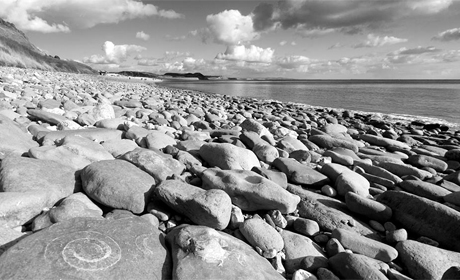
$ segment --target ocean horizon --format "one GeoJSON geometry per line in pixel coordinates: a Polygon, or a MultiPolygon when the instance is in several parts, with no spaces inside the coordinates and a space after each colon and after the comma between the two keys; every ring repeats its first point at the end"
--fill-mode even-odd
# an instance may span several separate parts
{"type": "Polygon", "coordinates": [[[427,122],[435,122],[445,124],[452,127],[460,127],[460,83],[460,79],[451,80],[437,79],[430,80],[422,79],[352,79],[330,80],[326,79],[302,80],[288,80],[269,79],[265,80],[214,80],[202,81],[166,80],[158,84],[167,87],[180,89],[193,90],[216,94],[247,97],[261,99],[267,99],[305,104],[313,106],[351,110],[366,113],[379,113],[389,115],[402,120],[419,120],[427,122]]]}

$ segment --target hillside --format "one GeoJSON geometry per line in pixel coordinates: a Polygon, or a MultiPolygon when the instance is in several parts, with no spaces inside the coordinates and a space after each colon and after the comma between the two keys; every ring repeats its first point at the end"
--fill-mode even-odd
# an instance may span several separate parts
{"type": "Polygon", "coordinates": [[[90,67],[81,63],[75,61],[63,60],[56,56],[54,57],[48,55],[44,53],[30,42],[25,34],[19,30],[11,23],[0,19],[0,66],[8,66],[24,68],[31,68],[51,71],[55,71],[92,74],[98,72],[90,67]]]}

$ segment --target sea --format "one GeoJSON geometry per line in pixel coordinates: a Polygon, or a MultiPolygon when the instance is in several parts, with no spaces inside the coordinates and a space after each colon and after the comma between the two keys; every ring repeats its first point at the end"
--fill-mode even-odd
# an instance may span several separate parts
{"type": "Polygon", "coordinates": [[[238,96],[306,104],[315,107],[320,107],[352,110],[361,113],[375,113],[390,117],[395,120],[408,121],[417,120],[429,123],[440,123],[445,124],[456,129],[460,129],[460,80],[271,80],[199,80],[195,81],[183,80],[165,80],[157,85],[173,88],[193,90],[223,95],[238,96]]]}

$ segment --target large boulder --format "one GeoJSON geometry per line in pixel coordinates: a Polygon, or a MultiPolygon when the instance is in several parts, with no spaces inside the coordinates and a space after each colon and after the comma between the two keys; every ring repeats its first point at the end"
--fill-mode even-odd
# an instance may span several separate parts
{"type": "Polygon", "coordinates": [[[43,191],[30,191],[28,192],[0,192],[0,226],[4,226],[11,228],[24,225],[41,213],[44,208],[53,206],[54,202],[50,203],[48,194],[43,191]]]}
{"type": "Polygon", "coordinates": [[[246,211],[269,210],[279,210],[285,214],[294,212],[301,199],[296,195],[292,194],[284,189],[276,183],[259,175],[253,171],[243,170],[220,170],[216,168],[207,168],[201,175],[203,183],[202,187],[205,189],[220,189],[225,191],[232,199],[232,203],[246,211]]]}
{"type": "Polygon", "coordinates": [[[167,236],[167,241],[171,247],[174,266],[172,275],[174,279],[183,280],[195,279],[199,280],[204,279],[220,279],[224,280],[239,279],[265,279],[269,280],[274,279],[284,279],[271,265],[266,259],[257,254],[255,250],[242,241],[228,234],[203,226],[179,226],[172,230],[167,236]]]}
{"type": "Polygon", "coordinates": [[[145,172],[141,170],[134,165],[124,160],[106,160],[93,163],[84,168],[81,173],[83,188],[86,193],[89,197],[102,204],[109,207],[128,210],[138,214],[143,212],[148,202],[156,184],[155,179],[145,172]]]}
{"type": "Polygon", "coordinates": [[[115,220],[88,218],[77,218],[56,224],[21,240],[0,256],[0,279],[165,279],[170,278],[171,264],[161,233],[148,222],[135,216],[115,220]]]}
{"type": "Polygon", "coordinates": [[[232,208],[231,200],[228,194],[222,190],[216,189],[204,190],[179,180],[167,180],[158,185],[155,189],[154,193],[158,197],[175,211],[187,217],[196,224],[207,226],[220,230],[226,228],[229,222],[232,208]]]}

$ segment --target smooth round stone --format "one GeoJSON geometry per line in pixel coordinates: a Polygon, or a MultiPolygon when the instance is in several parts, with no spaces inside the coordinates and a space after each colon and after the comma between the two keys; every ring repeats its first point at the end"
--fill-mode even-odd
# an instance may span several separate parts
{"type": "Polygon", "coordinates": [[[328,259],[323,257],[313,256],[305,256],[307,257],[303,258],[301,262],[299,267],[312,273],[314,273],[320,268],[327,268],[328,266],[328,259]]]}
{"type": "Polygon", "coordinates": [[[341,252],[345,252],[345,250],[342,244],[335,238],[330,238],[325,247],[325,249],[327,253],[328,256],[331,257],[341,252]]]}
{"type": "Polygon", "coordinates": [[[399,229],[392,231],[388,231],[386,234],[386,238],[387,242],[391,244],[407,240],[408,236],[408,234],[406,230],[404,229],[399,229]]]}
{"type": "Polygon", "coordinates": [[[350,192],[345,195],[345,201],[348,209],[353,212],[364,216],[370,218],[368,219],[376,220],[381,222],[385,222],[391,219],[392,215],[392,210],[387,206],[374,200],[360,196],[360,195],[350,192]]]}
{"type": "Polygon", "coordinates": [[[156,184],[155,179],[147,173],[141,170],[134,165],[124,160],[106,160],[93,163],[84,168],[81,173],[83,188],[88,196],[102,204],[110,207],[129,210],[135,213],[142,213],[150,198],[156,184]]]}
{"type": "Polygon", "coordinates": [[[318,279],[321,280],[340,280],[340,278],[336,276],[333,272],[326,268],[319,268],[317,272],[318,279]]]}
{"type": "Polygon", "coordinates": [[[307,271],[302,269],[298,269],[293,273],[292,280],[318,280],[318,278],[314,275],[311,273],[307,271]]]}
{"type": "Polygon", "coordinates": [[[369,181],[361,175],[350,170],[344,172],[337,177],[335,184],[337,191],[339,195],[344,196],[349,192],[353,192],[361,196],[366,197],[369,195],[369,191],[370,185],[369,181]]]}
{"type": "Polygon", "coordinates": [[[300,233],[307,236],[313,236],[319,233],[321,231],[317,222],[313,220],[303,218],[299,218],[294,221],[293,225],[296,232],[300,233]]]}
{"type": "Polygon", "coordinates": [[[253,218],[245,221],[239,228],[241,232],[248,242],[254,247],[259,247],[264,252],[272,250],[281,251],[284,247],[284,243],[283,239],[279,233],[272,227],[263,220],[257,218],[253,218]]]}
{"type": "Polygon", "coordinates": [[[379,222],[374,220],[370,220],[369,223],[370,226],[374,229],[380,232],[384,232],[385,230],[384,226],[379,222]]]}
{"type": "Polygon", "coordinates": [[[225,143],[208,143],[201,146],[199,153],[202,158],[211,166],[216,166],[220,168],[228,170],[231,169],[237,169],[250,170],[254,167],[260,167],[259,161],[256,155],[252,151],[242,148],[236,146],[231,144],[225,143]]]}
{"type": "Polygon", "coordinates": [[[331,197],[335,197],[337,195],[337,191],[329,185],[326,185],[321,188],[321,193],[327,196],[331,197]]]}

